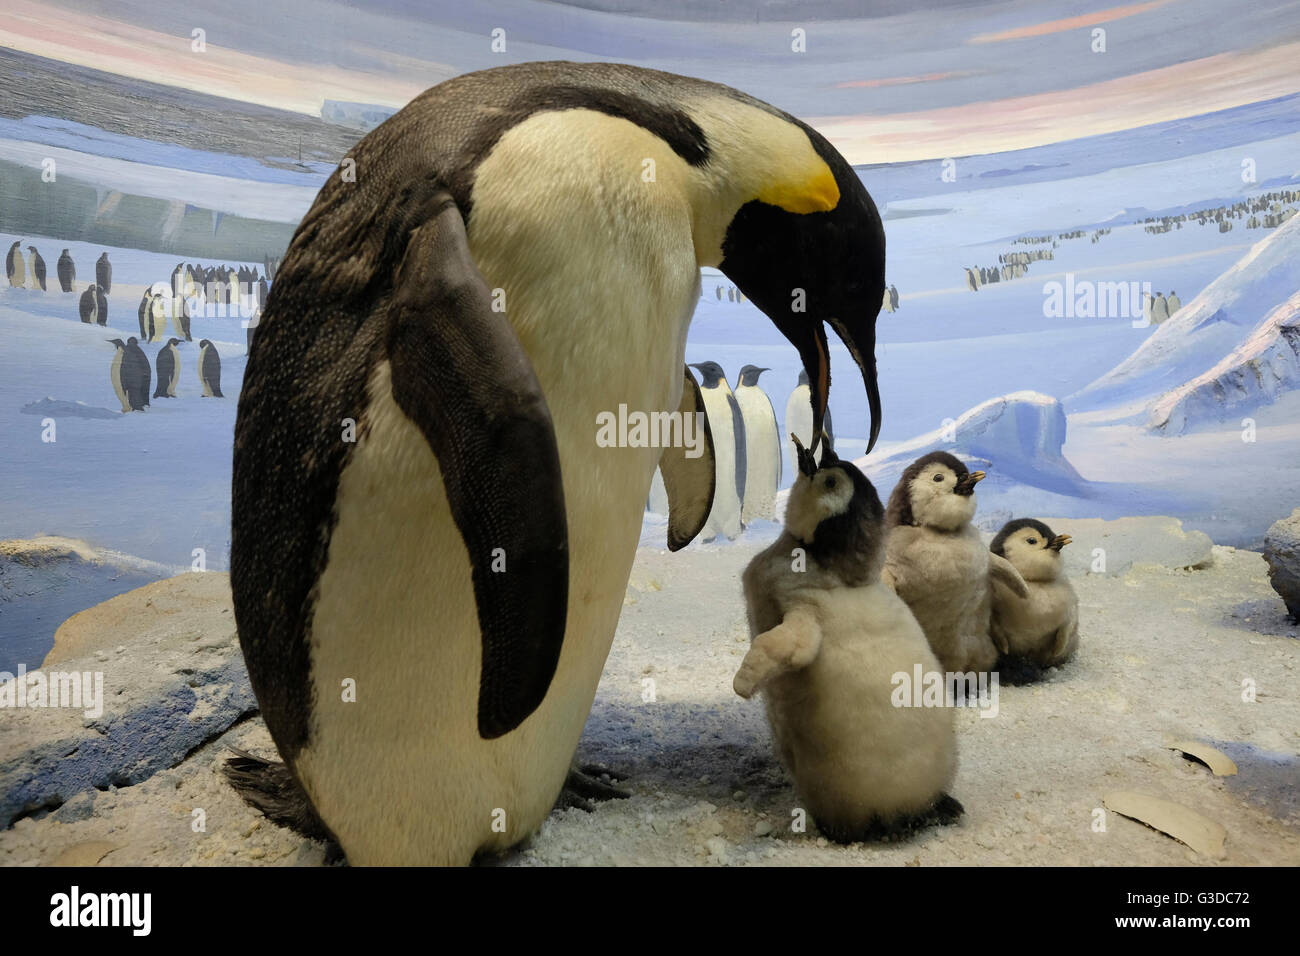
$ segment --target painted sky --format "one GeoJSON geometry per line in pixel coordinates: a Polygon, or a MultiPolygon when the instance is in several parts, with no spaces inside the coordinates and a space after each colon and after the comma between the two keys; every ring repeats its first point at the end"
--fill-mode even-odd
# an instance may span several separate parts
{"type": "Polygon", "coordinates": [[[123,0],[119,2],[6,0],[0,45],[125,76],[310,114],[329,99],[400,107],[419,91],[459,72],[533,59],[618,60],[705,77],[744,89],[813,122],[855,163],[884,163],[1002,151],[1141,126],[1300,92],[1300,18],[1294,0],[1148,0],[1139,3],[948,0],[857,2],[850,0],[506,0],[471,4],[460,0],[123,0]],[[490,35],[505,30],[506,52],[493,53],[490,35]],[[793,30],[806,31],[806,51],[792,51],[793,30]],[[1095,29],[1106,30],[1106,52],[1092,51],[1095,29]],[[194,53],[190,40],[195,29],[204,31],[206,49],[194,53]]]}

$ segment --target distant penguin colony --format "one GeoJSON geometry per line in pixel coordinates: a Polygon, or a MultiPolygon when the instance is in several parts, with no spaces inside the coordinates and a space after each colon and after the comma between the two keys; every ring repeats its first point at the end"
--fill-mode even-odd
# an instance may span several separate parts
{"type": "Polygon", "coordinates": [[[202,389],[202,397],[224,397],[220,385],[220,376],[221,368],[219,355],[214,345],[207,339],[202,339],[199,344],[198,374],[202,389]]]}
{"type": "Polygon", "coordinates": [[[1028,593],[1019,573],[1003,558],[988,551],[972,521],[976,510],[975,485],[986,476],[982,471],[970,472],[958,458],[942,450],[923,455],[903,471],[888,503],[887,522],[889,526],[884,573],[885,582],[908,604],[946,672],[986,672],[994,668],[998,655],[990,634],[992,576],[998,576],[1021,598],[1028,593]]]}
{"type": "Polygon", "coordinates": [[[75,263],[66,247],[62,252],[57,263],[57,272],[61,288],[64,293],[72,292],[76,277],[75,263]]]}
{"type": "Polygon", "coordinates": [[[162,397],[175,398],[177,385],[179,380],[180,362],[177,346],[182,344],[179,339],[173,337],[159,350],[156,360],[157,385],[153,394],[154,398],[162,397]]]}
{"type": "Polygon", "coordinates": [[[21,241],[15,241],[10,247],[6,257],[6,273],[10,287],[22,288],[26,281],[26,266],[21,248],[21,241]]]}
{"type": "Polygon", "coordinates": [[[775,497],[782,481],[782,445],[778,433],[778,425],[770,398],[760,387],[759,380],[762,373],[771,370],[747,364],[740,370],[734,396],[741,413],[745,442],[744,485],[741,512],[741,522],[746,524],[758,518],[770,520],[774,517],[775,497]]]}
{"type": "Polygon", "coordinates": [[[716,479],[713,505],[702,533],[706,541],[722,535],[730,539],[738,537],[743,529],[741,512],[745,486],[746,449],[744,423],[737,401],[727,382],[724,370],[715,362],[707,361],[690,365],[701,372],[700,390],[712,432],[715,459],[716,479]]]}
{"type": "Polygon", "coordinates": [[[742,579],[752,644],[733,680],[733,689],[745,699],[762,690],[776,754],[793,779],[797,796],[824,835],[840,844],[903,835],[926,825],[955,823],[965,811],[948,793],[958,768],[954,709],[946,706],[896,706],[896,674],[936,673],[940,667],[908,605],[880,582],[886,534],[882,504],[871,482],[850,462],[839,460],[828,446],[818,466],[811,453],[796,441],[799,471],[790,493],[783,534],[748,564],[742,579]],[[805,554],[806,567],[794,569],[791,556],[805,554]]]}

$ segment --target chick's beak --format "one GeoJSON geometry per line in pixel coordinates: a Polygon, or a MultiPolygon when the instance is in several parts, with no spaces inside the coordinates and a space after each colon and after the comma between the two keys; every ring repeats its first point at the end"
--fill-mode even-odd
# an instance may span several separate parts
{"type": "Polygon", "coordinates": [[[1065,546],[1071,543],[1072,539],[1068,534],[1061,534],[1053,537],[1049,544],[1050,549],[1059,552],[1065,546]]]}
{"type": "Polygon", "coordinates": [[[965,477],[957,482],[954,488],[955,493],[963,495],[969,495],[973,493],[975,486],[986,477],[986,473],[983,471],[971,472],[965,477]]]}

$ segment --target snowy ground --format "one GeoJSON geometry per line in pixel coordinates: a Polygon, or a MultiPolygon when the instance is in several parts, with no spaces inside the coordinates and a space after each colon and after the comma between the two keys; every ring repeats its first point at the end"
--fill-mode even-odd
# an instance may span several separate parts
{"type": "MultiPolygon", "coordinates": [[[[790,832],[795,796],[771,753],[761,702],[738,699],[729,684],[748,644],[737,576],[758,542],[672,554],[642,547],[628,587],[623,616],[577,756],[625,773],[632,798],[600,804],[594,813],[556,811],[532,840],[488,865],[820,864],[841,865],[1207,865],[1300,864],[1300,702],[1293,690],[1300,667],[1300,646],[1258,554],[1215,547],[1212,567],[1191,571],[1139,564],[1118,577],[1078,576],[1082,642],[1077,658],[1035,687],[1001,688],[996,717],[958,711],[960,767],[953,793],[967,808],[963,823],[892,844],[836,846],[816,834],[790,832]],[[1226,857],[1213,861],[1136,822],[1106,812],[1106,832],[1093,830],[1094,812],[1107,793],[1130,789],[1181,803],[1227,828],[1226,857]],[[1220,778],[1165,746],[1188,737],[1212,743],[1237,761],[1238,775],[1220,778]],[[1242,699],[1245,678],[1258,688],[1254,703],[1242,699]]],[[[259,718],[241,722],[170,769],[136,785],[91,792],[0,832],[0,866],[76,860],[105,865],[320,865],[326,848],[269,823],[241,802],[217,771],[230,746],[270,755],[274,748],[259,718]],[[191,830],[193,809],[206,810],[206,832],[191,830]]]]}

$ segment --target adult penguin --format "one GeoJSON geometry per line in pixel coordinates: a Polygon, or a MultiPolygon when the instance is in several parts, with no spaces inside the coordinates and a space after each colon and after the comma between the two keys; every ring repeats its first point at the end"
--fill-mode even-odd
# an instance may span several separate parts
{"type": "Polygon", "coordinates": [[[105,250],[96,262],[96,283],[106,295],[111,292],[112,268],[108,258],[108,254],[105,250]]]}
{"type": "Polygon", "coordinates": [[[711,506],[713,460],[703,443],[597,445],[593,438],[599,413],[678,412],[694,423],[703,403],[684,364],[686,334],[704,265],[724,272],[795,346],[811,379],[810,405],[819,434],[829,387],[828,322],[845,342],[867,386],[873,443],[880,423],[873,329],[884,288],[884,235],[877,209],[851,167],[819,133],[787,114],[726,86],[610,63],[529,63],[455,77],[417,97],[348,152],[362,176],[332,175],[300,224],[275,277],[247,364],[239,399],[233,466],[231,577],[239,636],[261,711],[287,767],[254,761],[229,768],[246,794],[282,819],[321,823],[354,863],[468,863],[476,852],[510,847],[540,826],[564,785],[617,623],[656,462],[670,496],[669,547],[678,550],[696,535],[711,506]],[[639,175],[646,159],[656,164],[653,189],[639,175]],[[349,418],[355,441],[340,439],[349,418]]]}
{"type": "Polygon", "coordinates": [[[27,247],[30,253],[31,267],[33,279],[32,288],[38,288],[42,291],[47,291],[46,278],[47,280],[47,272],[45,262],[34,245],[27,247]]]}
{"type": "Polygon", "coordinates": [[[79,301],[79,316],[82,323],[89,324],[95,324],[97,319],[98,305],[98,290],[96,285],[91,283],[81,295],[79,301]]]}
{"type": "Polygon", "coordinates": [[[105,289],[97,284],[95,287],[96,311],[96,323],[101,326],[106,326],[108,313],[108,303],[105,289]]]}
{"type": "MultiPolygon", "coordinates": [[[[813,417],[809,409],[810,395],[811,391],[807,371],[800,369],[797,386],[792,392],[787,401],[783,432],[785,445],[789,449],[794,472],[797,478],[798,462],[797,446],[789,439],[791,435],[796,435],[805,447],[810,447],[814,436],[821,433],[814,432],[813,417]]],[[[822,427],[832,449],[834,445],[834,433],[831,413],[828,407],[825,413],[822,427]]]]}
{"type": "Polygon", "coordinates": [[[739,406],[721,366],[715,361],[690,364],[701,373],[700,387],[706,414],[710,423],[715,460],[716,481],[712,508],[704,528],[704,541],[723,535],[730,540],[738,537],[743,529],[742,504],[745,493],[746,444],[745,423],[739,406]]]}
{"type": "Polygon", "coordinates": [[[771,369],[747,365],[740,370],[734,396],[744,422],[745,463],[744,468],[744,486],[742,496],[742,521],[747,523],[757,518],[772,520],[774,516],[774,500],[782,479],[782,446],[777,422],[771,400],[759,385],[760,374],[771,369]]]}
{"type": "Polygon", "coordinates": [[[75,263],[66,247],[62,252],[56,266],[57,273],[62,291],[66,293],[73,291],[76,276],[75,263]]]}
{"type": "Polygon", "coordinates": [[[152,305],[155,294],[151,286],[143,292],[141,303],[138,308],[138,318],[140,338],[146,341],[151,339],[150,331],[152,311],[152,305]]]}
{"type": "Polygon", "coordinates": [[[159,351],[155,363],[157,375],[157,384],[152,397],[176,397],[176,388],[178,383],[180,366],[177,346],[184,343],[173,336],[159,351]]]}
{"type": "Polygon", "coordinates": [[[6,274],[10,287],[22,288],[26,280],[26,266],[21,247],[21,240],[14,242],[9,249],[6,258],[6,274]]]}
{"type": "Polygon", "coordinates": [[[140,347],[135,337],[129,337],[123,350],[120,369],[121,385],[131,410],[142,410],[150,404],[151,369],[148,357],[140,347]]]}
{"type": "Polygon", "coordinates": [[[202,339],[199,344],[198,375],[200,380],[202,397],[224,397],[220,385],[220,377],[221,369],[220,358],[216,348],[209,339],[202,339]]]}

